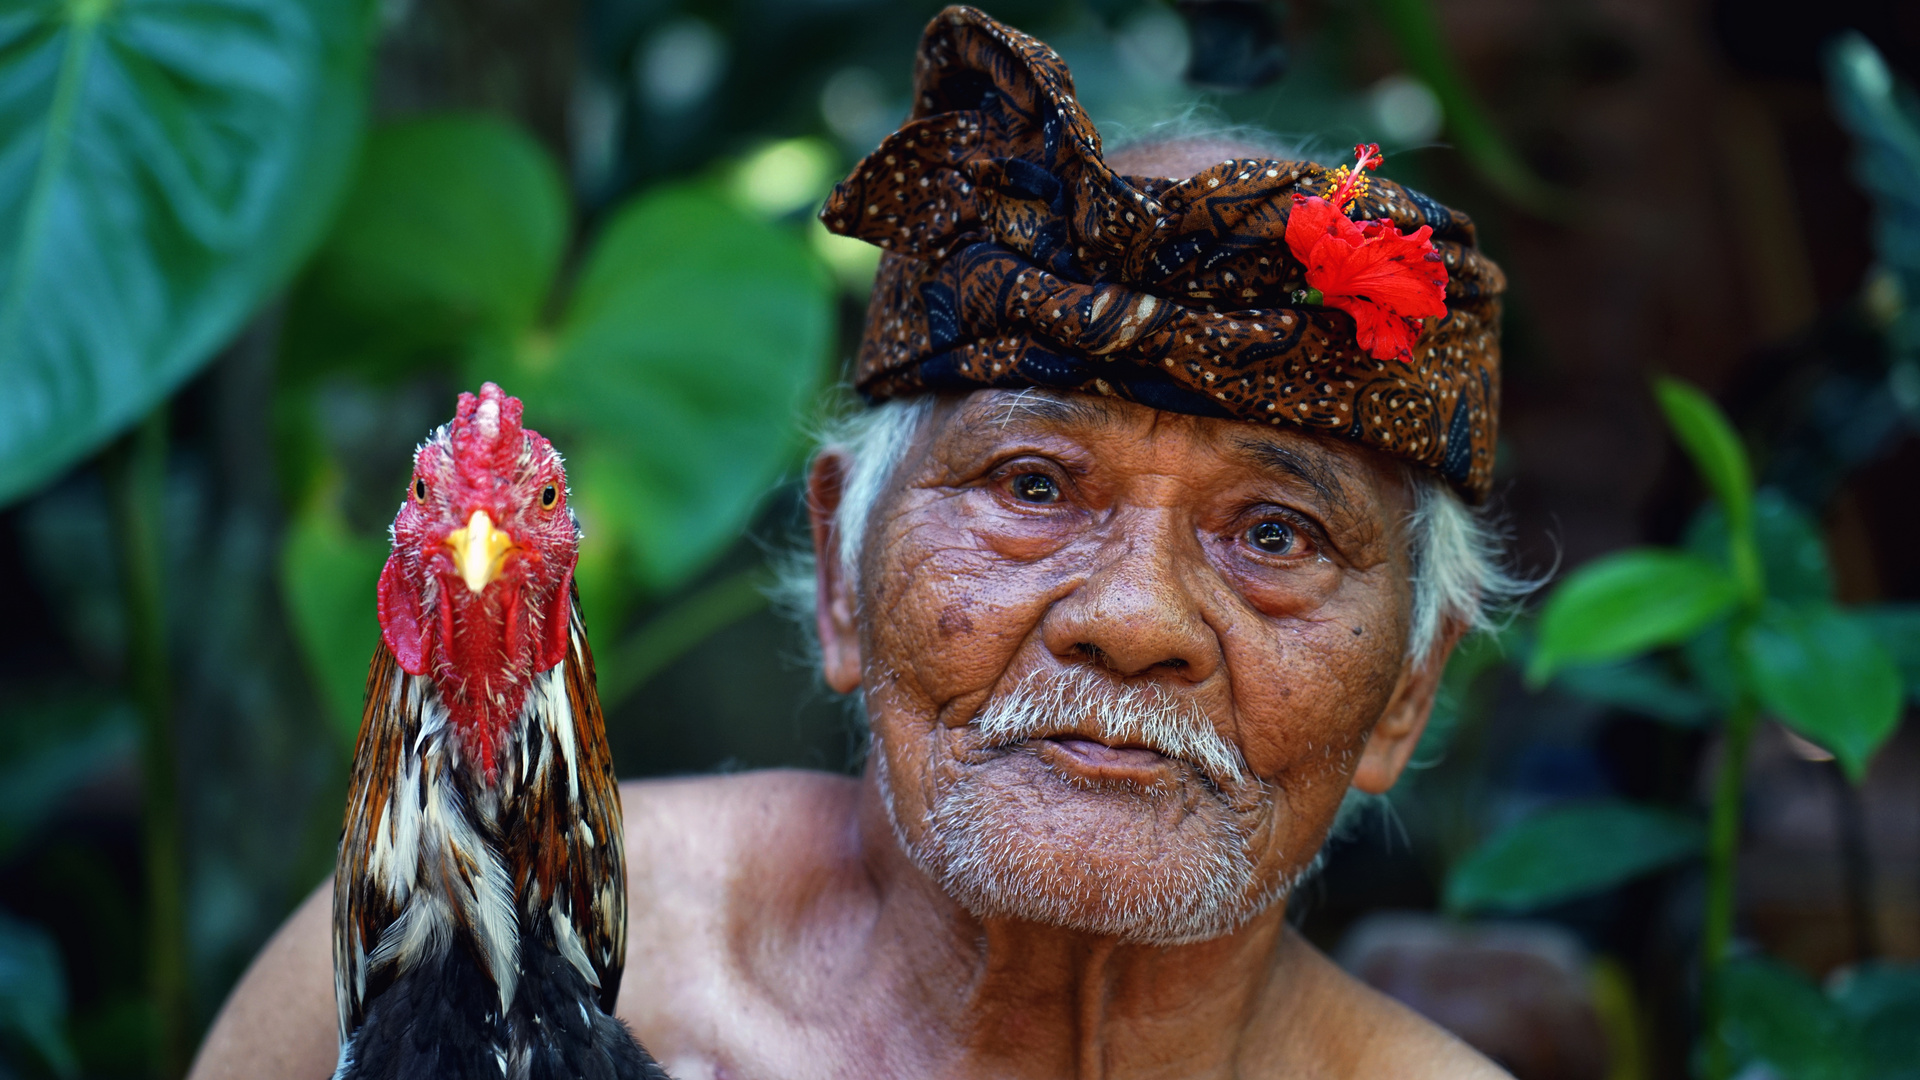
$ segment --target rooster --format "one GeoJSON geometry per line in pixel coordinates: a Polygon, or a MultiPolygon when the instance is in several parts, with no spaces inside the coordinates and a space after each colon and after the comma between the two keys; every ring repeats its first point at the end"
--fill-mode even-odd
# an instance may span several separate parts
{"type": "Polygon", "coordinates": [[[626,949],[626,888],[621,810],[573,577],[579,539],[560,456],[546,438],[522,427],[522,403],[488,382],[477,395],[461,393],[456,417],[418,448],[407,494],[391,529],[391,554],[377,585],[381,643],[372,662],[335,880],[334,943],[340,1054],[335,1080],[626,1080],[666,1076],[613,1015],[626,949]]]}

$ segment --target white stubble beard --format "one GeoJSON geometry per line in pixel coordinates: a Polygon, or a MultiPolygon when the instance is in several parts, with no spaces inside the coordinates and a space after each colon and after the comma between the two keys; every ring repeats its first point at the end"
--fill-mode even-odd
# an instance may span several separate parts
{"type": "MultiPolygon", "coordinates": [[[[1232,811],[1207,818],[1207,835],[1198,842],[1161,843],[1154,858],[1134,859],[1120,876],[1084,873],[1089,856],[1082,846],[1038,828],[1017,802],[989,789],[970,771],[941,787],[917,837],[903,827],[884,748],[876,747],[876,777],[893,833],[914,863],[975,917],[1017,919],[1146,945],[1175,945],[1210,939],[1229,933],[1285,897],[1305,871],[1262,882],[1246,830],[1232,811]]],[[[1144,745],[1188,764],[1197,776],[1187,785],[1098,785],[1105,798],[1144,820],[1164,801],[1185,798],[1192,783],[1208,787],[1196,797],[1227,801],[1223,791],[1255,788],[1270,799],[1264,784],[1251,777],[1238,750],[1220,736],[1197,706],[1173,697],[1157,687],[1128,686],[1081,668],[1030,679],[991,700],[971,724],[991,745],[1010,746],[1046,734],[1090,727],[1102,742],[1144,745]]]]}

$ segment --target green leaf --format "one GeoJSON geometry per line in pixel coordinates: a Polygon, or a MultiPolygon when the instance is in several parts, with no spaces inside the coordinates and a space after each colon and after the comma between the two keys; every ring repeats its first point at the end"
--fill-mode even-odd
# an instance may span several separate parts
{"type": "Polygon", "coordinates": [[[67,991],[61,957],[52,939],[40,928],[0,913],[0,1028],[9,1029],[23,1037],[60,1076],[69,1077],[77,1074],[77,1063],[66,1035],[67,991]]]}
{"type": "Polygon", "coordinates": [[[107,769],[131,762],[137,749],[138,721],[130,702],[95,691],[67,689],[14,695],[0,707],[0,855],[5,855],[40,826],[66,796],[107,769]]]}
{"type": "Polygon", "coordinates": [[[1712,492],[1726,510],[1735,532],[1749,527],[1752,520],[1753,490],[1752,473],[1743,444],[1716,404],[1699,389],[1681,380],[1664,377],[1655,380],[1656,396],[1669,425],[1712,492]]]}
{"type": "MultiPolygon", "coordinates": [[[[1767,596],[1790,602],[1831,602],[1834,594],[1833,574],[1819,523],[1784,494],[1773,487],[1757,491],[1754,502],[1753,535],[1764,574],[1767,596]]],[[[1729,561],[1730,539],[1725,509],[1716,501],[1704,505],[1687,527],[1684,548],[1733,569],[1729,561]]]]}
{"type": "Polygon", "coordinates": [[[359,134],[370,3],[354,0],[23,0],[0,19],[0,195],[0,408],[0,506],[34,489],[144,415],[203,365],[285,280],[318,238],[342,188],[359,134]]]}
{"type": "Polygon", "coordinates": [[[1604,662],[1627,658],[1654,647],[1682,641],[1730,609],[1738,599],[1738,586],[1719,566],[1697,556],[1665,549],[1643,548],[1607,555],[1580,568],[1553,591],[1541,616],[1537,643],[1528,669],[1528,680],[1537,686],[1566,664],[1604,662]]]}
{"type": "Polygon", "coordinates": [[[1920,704],[1920,604],[1889,604],[1852,609],[1853,615],[1868,626],[1898,668],[1910,700],[1920,704]]]}
{"type": "Polygon", "coordinates": [[[1602,665],[1573,665],[1562,669],[1555,679],[1555,686],[1580,698],[1637,713],[1683,727],[1703,727],[1716,712],[1716,700],[1671,674],[1655,657],[1602,665]]]}
{"type": "Polygon", "coordinates": [[[316,257],[291,306],[287,336],[290,363],[299,373],[349,368],[373,379],[390,379],[424,362],[447,363],[471,352],[505,353],[531,332],[551,289],[567,241],[570,210],[560,170],[537,140],[518,127],[487,116],[448,115],[400,122],[374,131],[333,230],[316,257]]]}
{"type": "MultiPolygon", "coordinates": [[[[502,384],[523,386],[531,425],[564,433],[572,481],[626,541],[638,585],[657,594],[687,580],[741,534],[761,496],[795,457],[799,418],[825,377],[831,332],[833,289],[827,275],[795,231],[755,219],[709,188],[683,187],[647,193],[621,209],[593,247],[560,327],[551,359],[523,355],[519,376],[502,384]]],[[[469,378],[495,376],[484,367],[469,378]]]]}
{"type": "Polygon", "coordinates": [[[1681,380],[1664,377],[1655,380],[1655,394],[1669,425],[1713,495],[1725,510],[1729,528],[1729,562],[1744,594],[1757,602],[1764,587],[1753,538],[1754,500],[1752,470],[1743,444],[1716,404],[1699,389],[1681,380]]]}
{"type": "Polygon", "coordinates": [[[1721,619],[1713,622],[1682,644],[1679,652],[1692,685],[1703,692],[1714,702],[1717,711],[1723,714],[1732,712],[1738,705],[1743,692],[1740,658],[1737,649],[1732,619],[1721,619]]]}
{"type": "Polygon", "coordinates": [[[1745,670],[1755,693],[1764,706],[1795,731],[1833,753],[1851,778],[1860,782],[1872,755],[1897,727],[1903,696],[1899,673],[1867,622],[1827,605],[1787,605],[1770,603],[1742,641],[1745,670]]]}
{"type": "Polygon", "coordinates": [[[1458,913],[1490,909],[1525,911],[1600,892],[1698,853],[1704,841],[1703,829],[1694,820],[1660,809],[1611,799],[1543,811],[1499,833],[1455,867],[1445,886],[1446,909],[1458,913]]]}
{"type": "Polygon", "coordinates": [[[1875,1080],[1920,1080],[1920,965],[1870,961],[1842,972],[1831,982],[1830,997],[1853,1022],[1859,1033],[1859,1046],[1867,1065],[1867,1075],[1875,1080]]]}
{"type": "Polygon", "coordinates": [[[316,500],[291,523],[282,552],[281,582],[292,626],[328,711],[347,747],[355,746],[362,718],[368,668],[379,638],[376,603],[377,582],[389,549],[383,536],[361,537],[352,534],[336,510],[326,500],[316,500]]]}
{"type": "Polygon", "coordinates": [[[1768,958],[1749,957],[1732,960],[1721,970],[1722,1035],[1741,1058],[1762,1060],[1789,1080],[1866,1080],[1856,1042],[1854,1025],[1815,985],[1794,970],[1768,958]]]}

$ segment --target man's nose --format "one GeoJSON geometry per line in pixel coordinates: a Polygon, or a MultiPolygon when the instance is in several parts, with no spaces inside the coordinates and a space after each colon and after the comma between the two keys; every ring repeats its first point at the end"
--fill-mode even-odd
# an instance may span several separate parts
{"type": "Polygon", "coordinates": [[[1178,515],[1163,511],[1118,514],[1095,552],[1087,575],[1079,587],[1051,607],[1042,624],[1044,644],[1061,660],[1097,663],[1119,677],[1158,676],[1196,684],[1209,678],[1219,666],[1221,645],[1202,610],[1205,555],[1192,531],[1181,525],[1178,515]]]}

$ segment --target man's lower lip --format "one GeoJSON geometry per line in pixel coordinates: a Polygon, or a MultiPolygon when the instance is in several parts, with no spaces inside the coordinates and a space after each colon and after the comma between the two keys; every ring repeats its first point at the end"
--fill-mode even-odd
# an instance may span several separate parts
{"type": "Polygon", "coordinates": [[[1062,764],[1085,771],[1116,774],[1131,772],[1157,771],[1169,765],[1169,759],[1160,753],[1141,747],[1113,747],[1080,736],[1062,735],[1038,740],[1044,755],[1062,764]]]}

